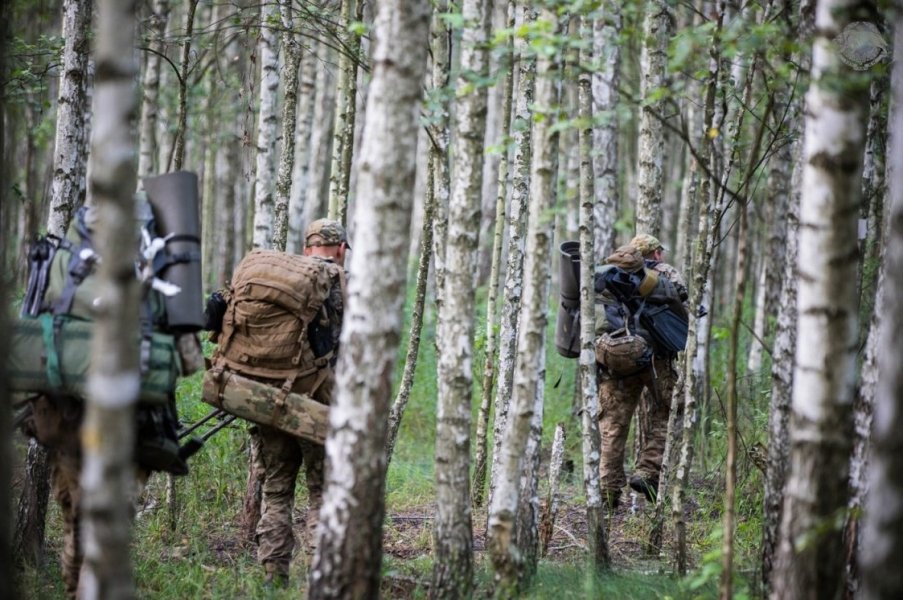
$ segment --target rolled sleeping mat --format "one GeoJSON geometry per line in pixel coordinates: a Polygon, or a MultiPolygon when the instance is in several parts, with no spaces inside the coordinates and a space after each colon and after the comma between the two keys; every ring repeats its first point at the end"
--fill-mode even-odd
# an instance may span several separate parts
{"type": "Polygon", "coordinates": [[[180,171],[143,179],[143,183],[154,217],[157,235],[167,240],[159,277],[180,287],[181,291],[173,296],[164,297],[169,329],[181,332],[192,332],[201,330],[205,324],[202,282],[201,247],[201,231],[197,176],[192,172],[180,171]]]}
{"type": "Polygon", "coordinates": [[[306,394],[292,393],[285,395],[279,387],[247,378],[227,370],[222,371],[218,378],[215,370],[209,370],[204,374],[202,401],[236,416],[256,423],[273,427],[287,433],[320,444],[324,444],[328,430],[328,406],[317,402],[306,394]]]}
{"type": "Polygon", "coordinates": [[[580,301],[580,254],[579,241],[565,241],[560,246],[560,275],[559,279],[560,293],[560,304],[557,318],[556,335],[556,348],[559,354],[567,358],[578,358],[580,353],[580,333],[579,329],[580,301]]]}

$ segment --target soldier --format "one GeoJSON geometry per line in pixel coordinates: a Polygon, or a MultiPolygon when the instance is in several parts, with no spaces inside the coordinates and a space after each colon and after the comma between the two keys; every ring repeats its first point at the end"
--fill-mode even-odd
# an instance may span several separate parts
{"type": "MultiPolygon", "coordinates": [[[[286,585],[288,578],[290,561],[295,542],[292,530],[292,514],[296,478],[303,464],[308,492],[308,511],[306,523],[308,552],[312,555],[316,542],[316,532],[323,491],[325,450],[323,446],[285,433],[275,428],[259,425],[256,433],[264,475],[261,515],[256,531],[258,542],[258,559],[265,569],[267,584],[286,585]]],[[[344,266],[346,251],[350,249],[344,227],[336,220],[319,219],[310,224],[306,231],[304,254],[344,266]]],[[[319,352],[337,350],[341,326],[344,301],[341,286],[333,287],[325,304],[328,317],[328,325],[321,325],[319,330],[307,329],[312,347],[322,346],[319,352]]],[[[315,401],[330,405],[334,384],[334,368],[336,360],[334,356],[325,373],[325,378],[312,395],[315,401]]],[[[324,376],[319,373],[299,378],[294,389],[302,391],[310,386],[309,379],[324,376]]]]}
{"type": "MultiPolygon", "coordinates": [[[[67,596],[75,598],[78,590],[79,576],[83,558],[80,542],[80,513],[81,493],[79,481],[82,460],[79,433],[84,411],[84,403],[79,397],[40,395],[31,400],[30,414],[21,425],[24,433],[34,438],[47,449],[53,495],[59,504],[63,523],[63,537],[61,553],[61,572],[67,596]]],[[[135,487],[131,492],[136,499],[143,489],[150,472],[149,468],[141,465],[141,451],[139,447],[135,472],[135,487]]],[[[181,462],[176,455],[171,457],[172,463],[181,462]]],[[[184,462],[177,470],[187,472],[184,462]]]]}
{"type": "MultiPolygon", "coordinates": [[[[625,450],[631,419],[641,399],[648,405],[647,431],[635,472],[629,481],[630,487],[652,501],[656,496],[665,442],[671,395],[678,375],[672,365],[674,355],[657,346],[641,328],[637,333],[649,341],[650,348],[637,368],[625,375],[615,373],[601,364],[599,374],[601,451],[600,472],[604,500],[612,509],[618,506],[622,489],[627,483],[624,470],[625,450]]],[[[673,267],[660,262],[662,248],[660,243],[650,236],[638,236],[634,240],[647,250],[654,263],[645,262],[641,250],[632,244],[619,248],[606,262],[640,278],[645,266],[645,280],[652,282],[657,280],[654,288],[640,297],[637,290],[632,300],[648,304],[676,304],[680,307],[679,299],[685,298],[686,289],[673,267]],[[672,271],[676,277],[674,281],[667,274],[672,271]]],[[[620,323],[612,324],[623,304],[616,301],[610,291],[606,290],[597,295],[597,335],[611,331],[620,323]]],[[[629,318],[623,320],[629,325],[629,318]]]]}

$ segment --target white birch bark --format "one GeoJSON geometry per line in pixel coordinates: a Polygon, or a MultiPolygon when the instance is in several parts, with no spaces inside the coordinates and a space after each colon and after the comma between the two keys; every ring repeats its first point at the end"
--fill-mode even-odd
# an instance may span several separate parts
{"type": "Polygon", "coordinates": [[[329,187],[329,218],[336,219],[345,224],[348,201],[350,175],[354,141],[356,98],[357,67],[360,49],[360,36],[349,31],[349,27],[356,14],[358,3],[354,0],[341,0],[341,10],[339,25],[342,31],[339,36],[343,49],[339,55],[339,61],[335,116],[330,182],[329,187]]]}
{"type": "MultiPolygon", "coordinates": [[[[617,221],[620,201],[619,172],[621,156],[619,150],[621,132],[617,113],[621,64],[621,45],[620,37],[622,33],[621,3],[616,0],[608,0],[603,4],[604,10],[594,25],[593,40],[594,58],[602,67],[593,74],[593,110],[595,123],[593,140],[596,207],[595,205],[595,238],[594,249],[596,256],[594,264],[600,262],[614,250],[617,244],[617,230],[615,226],[617,221]]],[[[638,444],[642,435],[638,432],[635,440],[638,444]]],[[[657,122],[652,122],[651,127],[660,127],[657,122]]],[[[639,204],[635,207],[638,215],[639,204]]],[[[659,190],[659,203],[662,194],[659,190]]]]}
{"type": "Polygon", "coordinates": [[[638,191],[636,209],[636,232],[660,236],[663,174],[665,149],[663,124],[652,114],[661,114],[662,100],[651,101],[649,97],[665,84],[667,60],[667,48],[670,35],[670,17],[667,3],[663,0],[649,0],[646,4],[646,11],[643,27],[643,41],[641,57],[641,93],[645,104],[640,111],[637,173],[638,191]]]}
{"type": "Polygon", "coordinates": [[[187,10],[181,52],[179,83],[178,108],[178,117],[173,148],[168,164],[167,171],[170,165],[175,172],[181,170],[184,161],[185,145],[185,138],[187,131],[188,96],[191,49],[195,15],[199,0],[188,0],[187,10]]]}
{"type": "Polygon", "coordinates": [[[328,192],[330,163],[336,94],[334,68],[332,64],[334,53],[326,44],[320,44],[318,52],[318,61],[315,84],[316,96],[310,146],[309,182],[304,194],[303,218],[299,228],[302,235],[309,223],[326,215],[328,208],[328,192]]]}
{"type": "MultiPolygon", "coordinates": [[[[497,322],[496,318],[498,293],[501,274],[502,249],[506,217],[506,207],[508,195],[508,152],[504,149],[498,161],[493,243],[491,254],[491,263],[489,279],[487,283],[486,324],[486,344],[481,387],[481,399],[477,427],[476,454],[473,481],[473,502],[475,507],[482,507],[484,499],[484,492],[487,467],[487,440],[489,419],[496,373],[498,338],[496,331],[497,322]]],[[[499,67],[508,71],[504,77],[501,117],[503,123],[502,138],[507,139],[510,135],[514,72],[512,65],[509,61],[499,67]]],[[[509,13],[508,28],[514,28],[514,2],[508,1],[509,13]]],[[[511,52],[512,46],[509,41],[506,51],[511,52]]]]}
{"type": "Polygon", "coordinates": [[[844,571],[842,532],[824,525],[846,506],[848,462],[852,445],[851,406],[854,394],[857,340],[857,289],[848,283],[856,278],[858,204],[861,192],[860,174],[865,132],[864,121],[868,92],[852,82],[852,70],[841,62],[834,39],[851,18],[852,3],[841,0],[816,5],[811,82],[807,96],[800,213],[798,315],[798,330],[790,431],[791,457],[772,593],[772,598],[796,598],[806,595],[824,598],[839,597],[844,571]],[[841,88],[836,81],[849,82],[841,88]]]}
{"type": "MultiPolygon", "coordinates": [[[[541,54],[537,61],[536,96],[535,107],[543,112],[545,118],[533,121],[533,152],[530,177],[530,203],[526,252],[524,270],[523,297],[517,337],[517,358],[512,399],[500,452],[499,466],[488,519],[487,542],[497,583],[496,594],[500,597],[515,597],[529,573],[530,564],[524,564],[524,548],[518,548],[515,544],[517,514],[521,490],[521,468],[534,458],[526,453],[533,418],[538,411],[541,420],[542,404],[538,400],[544,376],[545,336],[548,306],[547,297],[550,269],[549,260],[553,220],[550,210],[554,203],[555,191],[554,183],[557,137],[552,130],[553,121],[551,108],[557,104],[552,58],[541,54]]],[[[539,18],[554,30],[557,19],[551,10],[543,9],[539,18]]]]}
{"type": "MultiPolygon", "coordinates": [[[[790,444],[789,437],[789,415],[794,382],[795,353],[797,334],[797,263],[799,231],[799,216],[802,170],[802,136],[806,135],[802,128],[803,100],[788,89],[783,91],[787,115],[787,130],[789,135],[795,136],[795,141],[776,156],[775,160],[793,165],[790,177],[787,182],[787,170],[774,169],[771,174],[773,181],[768,184],[775,205],[787,202],[785,244],[775,334],[772,355],[772,390],[769,410],[768,439],[768,463],[765,482],[762,557],[762,583],[766,596],[770,592],[784,504],[784,493],[789,465],[790,444]],[[781,199],[781,195],[787,195],[786,201],[781,199]]],[[[798,28],[790,30],[803,39],[810,39],[814,25],[814,1],[805,0],[800,4],[798,28]]],[[[804,49],[799,54],[797,62],[804,73],[808,73],[811,62],[811,53],[804,49]]]]}
{"type": "MultiPolygon", "coordinates": [[[[676,547],[675,560],[678,573],[685,574],[687,567],[686,544],[686,526],[683,508],[693,455],[693,435],[698,417],[698,396],[701,372],[705,354],[706,329],[709,319],[696,317],[698,310],[705,298],[711,298],[711,284],[709,280],[713,259],[716,225],[724,209],[716,201],[713,184],[717,184],[712,167],[713,141],[703,133],[699,151],[699,161],[708,168],[709,176],[703,177],[699,190],[699,231],[694,245],[693,264],[689,304],[690,318],[687,349],[685,354],[684,417],[679,458],[674,470],[671,515],[675,527],[676,547]]],[[[722,30],[725,6],[724,0],[718,0],[714,7],[715,25],[709,52],[709,61],[704,103],[704,132],[709,131],[716,122],[716,110],[715,101],[721,77],[720,35],[722,30]]]]}
{"type": "MultiPolygon", "coordinates": [[[[502,309],[499,326],[497,382],[493,428],[494,444],[490,477],[489,505],[491,506],[501,458],[500,448],[504,435],[513,385],[513,377],[517,346],[518,324],[523,288],[523,267],[532,149],[532,109],[535,85],[536,63],[535,58],[529,54],[525,40],[517,38],[514,45],[518,71],[517,86],[514,98],[514,119],[512,123],[514,150],[510,201],[507,218],[507,254],[502,309]]],[[[535,20],[535,11],[527,5],[519,7],[522,24],[528,24],[535,20]]]]}
{"type": "Polygon", "coordinates": [[[282,35],[283,59],[280,78],[283,84],[282,129],[282,145],[275,187],[273,235],[273,248],[284,251],[287,244],[289,207],[295,156],[296,112],[298,101],[298,85],[301,48],[297,33],[294,28],[292,0],[281,0],[280,13],[284,30],[282,35]]]}
{"type": "Polygon", "coordinates": [[[472,587],[472,553],[471,506],[469,483],[473,341],[474,329],[475,277],[481,208],[482,166],[486,110],[486,88],[470,84],[469,77],[487,77],[488,53],[485,47],[489,25],[489,3],[485,0],[463,0],[462,13],[465,25],[462,33],[461,70],[455,85],[457,91],[453,165],[454,176],[448,210],[448,231],[445,252],[446,273],[443,302],[440,308],[437,339],[439,345],[436,453],[437,511],[435,523],[435,559],[432,576],[431,593],[438,598],[469,597],[472,587]]]}
{"type": "Polygon", "coordinates": [[[310,161],[312,146],[312,137],[316,90],[315,83],[317,65],[316,44],[312,41],[302,53],[299,80],[297,119],[295,134],[295,157],[291,185],[291,195],[289,203],[288,228],[286,250],[293,253],[300,253],[303,248],[303,215],[307,190],[310,184],[310,161]]]}
{"type": "Polygon", "coordinates": [[[134,446],[134,408],[140,385],[137,339],[128,333],[138,330],[139,288],[134,276],[134,205],[136,144],[130,120],[137,110],[136,85],[138,66],[134,51],[135,37],[135,1],[103,0],[99,2],[95,50],[97,73],[95,98],[96,126],[93,142],[91,184],[99,219],[96,236],[97,251],[103,257],[98,274],[101,304],[96,320],[82,434],[83,465],[80,481],[82,492],[82,537],[84,560],[80,578],[80,599],[133,598],[135,593],[130,562],[130,495],[134,481],[131,450],[134,446]]]}
{"type": "MultiPolygon", "coordinates": [[[[901,457],[903,453],[899,433],[903,423],[903,380],[899,363],[903,333],[901,325],[903,291],[903,170],[890,166],[887,179],[889,183],[889,226],[885,256],[883,285],[880,279],[875,314],[884,314],[883,323],[872,328],[879,331],[878,359],[880,375],[875,399],[871,454],[868,463],[868,494],[859,554],[863,600],[891,598],[903,595],[903,572],[899,567],[899,558],[903,549],[903,486],[901,457]]],[[[900,108],[903,101],[903,65],[899,60],[899,49],[903,47],[903,18],[898,14],[895,20],[895,45],[897,58],[893,68],[893,93],[889,123],[891,128],[889,156],[898,156],[903,150],[903,112],[900,108]]]]}
{"type": "Polygon", "coordinates": [[[415,155],[422,82],[426,67],[424,51],[428,38],[429,4],[424,0],[418,2],[387,0],[378,4],[374,28],[373,78],[370,85],[367,116],[357,188],[369,201],[356,204],[355,222],[368,225],[356,229],[350,269],[356,274],[349,282],[349,303],[345,314],[335,402],[330,412],[330,432],[326,442],[326,490],[321,510],[318,548],[311,571],[309,593],[311,599],[334,598],[373,598],[379,596],[386,459],[385,448],[392,381],[404,319],[403,310],[407,271],[396,266],[407,254],[415,173],[415,155]]]}
{"type": "MultiPolygon", "coordinates": [[[[597,392],[597,368],[594,349],[595,345],[595,295],[594,278],[597,252],[594,246],[599,232],[595,219],[599,205],[598,197],[595,193],[594,184],[601,179],[594,176],[593,152],[596,132],[589,124],[593,122],[594,110],[592,105],[593,91],[591,87],[595,76],[582,71],[578,83],[578,117],[582,123],[586,123],[579,131],[580,159],[580,314],[580,348],[579,369],[581,398],[582,452],[584,494],[586,499],[587,540],[589,559],[595,568],[599,570],[609,567],[611,561],[609,552],[600,487],[600,437],[598,422],[600,410],[597,392]]],[[[584,16],[583,29],[585,33],[591,27],[584,16]]]]}
{"type": "Polygon", "coordinates": [[[449,140],[449,108],[447,100],[442,99],[449,84],[452,35],[447,23],[440,15],[446,12],[448,7],[447,0],[436,0],[431,23],[430,42],[432,94],[438,94],[437,111],[430,117],[433,122],[430,155],[430,168],[433,172],[436,204],[436,212],[433,230],[433,256],[435,280],[436,314],[440,312],[443,304],[445,283],[445,260],[448,225],[448,209],[450,189],[450,177],[448,160],[449,140]]]}
{"type": "Polygon", "coordinates": [[[86,168],[88,148],[88,129],[85,116],[90,112],[87,89],[89,82],[88,69],[92,4],[91,0],[66,0],[63,5],[63,63],[60,75],[56,134],[53,158],[53,178],[51,184],[51,201],[47,226],[48,233],[64,238],[73,211],[83,200],[81,190],[86,168]]]}
{"type": "Polygon", "coordinates": [[[276,33],[272,23],[279,19],[279,6],[275,2],[261,6],[259,49],[260,73],[259,108],[257,124],[256,163],[256,171],[254,191],[254,204],[253,247],[258,248],[271,248],[273,244],[275,168],[275,154],[277,138],[277,90],[279,82],[278,69],[278,43],[276,33]]]}
{"type": "MultiPolygon", "coordinates": [[[[861,367],[859,384],[853,406],[853,448],[850,460],[850,498],[844,531],[846,552],[848,558],[846,583],[848,596],[855,597],[860,587],[859,570],[856,557],[860,550],[860,521],[866,498],[869,493],[868,471],[871,448],[876,391],[879,384],[878,364],[880,355],[884,350],[879,337],[888,311],[885,296],[886,254],[890,206],[884,207],[885,135],[898,135],[887,131],[886,125],[895,115],[889,115],[882,110],[883,100],[879,95],[888,90],[888,78],[871,81],[871,106],[863,170],[863,204],[868,204],[868,227],[861,267],[863,279],[860,289],[861,304],[860,315],[864,307],[871,307],[869,321],[863,326],[866,342],[863,362],[861,367]],[[877,271],[870,282],[866,272],[866,264],[878,261],[877,271]],[[875,291],[873,300],[867,299],[873,287],[875,291]]],[[[899,106],[892,103],[888,112],[897,113],[899,106]]],[[[887,168],[889,178],[893,176],[893,169],[887,168]]]]}
{"type": "Polygon", "coordinates": [[[394,450],[398,432],[413,386],[421,338],[426,294],[432,251],[433,220],[436,209],[434,170],[427,167],[426,195],[420,241],[420,253],[417,273],[415,297],[413,308],[404,369],[399,389],[389,414],[389,429],[386,446],[387,464],[391,461],[394,450]]]}
{"type": "Polygon", "coordinates": [[[157,148],[157,140],[156,131],[159,106],[160,71],[162,62],[161,55],[164,51],[164,40],[170,9],[169,0],[153,0],[148,30],[149,34],[145,71],[142,80],[142,93],[141,114],[139,128],[139,154],[137,175],[139,180],[155,172],[154,159],[157,148]]]}

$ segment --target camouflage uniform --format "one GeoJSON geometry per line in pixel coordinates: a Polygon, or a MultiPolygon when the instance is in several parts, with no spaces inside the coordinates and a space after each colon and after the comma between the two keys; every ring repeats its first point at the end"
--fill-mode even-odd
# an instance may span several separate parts
{"type": "MultiPolygon", "coordinates": [[[[51,483],[54,496],[60,506],[63,525],[63,537],[61,555],[61,572],[67,595],[75,598],[78,589],[79,575],[83,559],[80,543],[80,510],[81,494],[79,482],[81,467],[81,453],[79,432],[84,406],[82,401],[76,398],[39,396],[33,401],[31,417],[23,424],[24,431],[48,449],[51,483]]],[[[135,488],[133,492],[136,498],[147,482],[148,471],[136,467],[135,488]]]]}
{"type": "MultiPolygon", "coordinates": [[[[325,447],[321,445],[287,434],[274,428],[260,425],[255,434],[260,445],[260,467],[263,473],[261,516],[257,526],[258,560],[263,566],[269,578],[287,579],[295,541],[292,528],[295,485],[298,473],[304,466],[308,497],[308,511],[305,525],[307,550],[312,555],[316,547],[317,538],[316,534],[324,484],[325,447]]],[[[337,353],[344,306],[343,289],[337,285],[332,289],[318,324],[327,331],[320,330],[321,335],[329,337],[328,348],[337,353]]],[[[305,238],[307,246],[347,244],[345,230],[338,222],[321,218],[309,225],[305,238]],[[320,240],[311,242],[310,237],[317,234],[320,240]]],[[[309,393],[318,377],[325,377],[312,395],[313,399],[324,404],[330,404],[335,383],[334,368],[336,360],[335,355],[325,373],[321,372],[302,378],[295,382],[293,391],[309,393]]],[[[317,355],[327,348],[317,351],[314,330],[308,329],[311,343],[317,355]]],[[[271,385],[281,386],[282,382],[269,381],[271,385]]]]}
{"type": "MultiPolygon", "coordinates": [[[[611,505],[616,505],[624,486],[628,483],[624,471],[625,448],[632,417],[638,406],[642,407],[639,413],[645,434],[634,476],[630,479],[631,487],[651,498],[653,490],[657,488],[666,439],[671,397],[678,376],[673,366],[674,355],[656,352],[651,365],[632,376],[616,378],[601,367],[599,384],[601,449],[600,473],[603,495],[611,505]]],[[[665,263],[647,261],[645,266],[671,281],[681,300],[686,300],[686,286],[676,269],[665,263]]],[[[662,246],[653,236],[638,236],[629,244],[645,255],[662,246]]],[[[597,313],[613,300],[605,294],[597,294],[597,313]]],[[[597,315],[597,336],[606,322],[597,315]]]]}

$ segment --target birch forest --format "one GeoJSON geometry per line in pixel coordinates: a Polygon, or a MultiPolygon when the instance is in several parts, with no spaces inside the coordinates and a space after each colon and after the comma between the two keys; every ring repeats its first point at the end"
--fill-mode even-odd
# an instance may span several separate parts
{"type": "Polygon", "coordinates": [[[903,4],[892,0],[1,0],[0,5],[0,584],[0,598],[352,598],[901,599],[903,588],[903,168],[903,60],[903,4]],[[296,257],[338,248],[341,334],[317,367],[285,382],[252,372],[245,381],[273,421],[263,422],[226,408],[228,374],[217,361],[228,351],[242,259],[262,253],[296,257]],[[611,323],[611,274],[636,277],[675,294],[669,315],[682,314],[683,346],[660,352],[654,291],[614,301],[628,334],[648,348],[636,370],[621,376],[599,349],[619,335],[611,323]],[[294,398],[317,399],[321,388],[329,397],[306,417],[319,437],[303,435],[288,487],[277,502],[272,426],[294,398]],[[54,305],[35,305],[32,290],[54,272],[39,267],[49,239],[66,280],[54,305]],[[70,325],[84,327],[83,379],[74,393],[59,339],[70,325]],[[168,340],[175,374],[161,401],[147,400],[158,338],[168,340]],[[197,208],[157,212],[157,190],[175,176],[197,208]],[[77,314],[84,267],[96,289],[86,316],[77,314]],[[267,525],[279,509],[285,526],[277,555],[267,525]],[[223,293],[222,331],[209,325],[213,293],[223,293]],[[50,379],[58,392],[20,385],[27,371],[50,379]],[[615,259],[631,253],[643,259],[633,272],[615,259]],[[148,448],[148,430],[177,445],[148,448]],[[147,202],[160,235],[147,237],[147,202]],[[316,371],[316,384],[302,390],[297,383],[316,371]]]}

